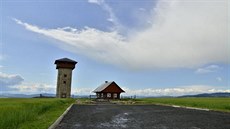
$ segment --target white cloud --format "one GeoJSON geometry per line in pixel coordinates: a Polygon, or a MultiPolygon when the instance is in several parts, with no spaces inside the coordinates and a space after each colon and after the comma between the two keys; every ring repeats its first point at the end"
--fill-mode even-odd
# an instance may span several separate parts
{"type": "Polygon", "coordinates": [[[111,22],[111,24],[112,22],[114,26],[110,29],[114,30],[118,30],[122,31],[124,28],[120,23],[118,19],[114,13],[112,8],[103,0],[88,0],[89,3],[91,3],[99,5],[102,9],[108,13],[109,17],[108,19],[107,17],[107,21],[111,22]]]}
{"type": "Polygon", "coordinates": [[[126,91],[125,95],[130,95],[147,96],[176,96],[187,95],[191,95],[205,93],[225,92],[230,92],[230,89],[222,88],[218,88],[214,86],[198,85],[193,85],[189,86],[182,86],[175,88],[168,88],[156,89],[152,88],[144,89],[138,89],[134,90],[129,88],[122,88],[126,91]]]}
{"type": "Polygon", "coordinates": [[[88,0],[89,3],[98,4],[99,5],[105,1],[103,0],[88,0]]]}
{"type": "MultiPolygon", "coordinates": [[[[133,95],[142,96],[176,96],[187,95],[191,95],[205,93],[225,92],[230,92],[230,89],[229,89],[225,87],[220,87],[204,85],[190,85],[188,86],[179,86],[175,88],[162,88],[158,89],[154,88],[138,89],[131,89],[126,87],[122,87],[123,90],[125,90],[125,93],[123,93],[120,95],[127,96],[133,95]]],[[[75,88],[72,88],[72,94],[77,95],[95,95],[95,93],[91,92],[95,89],[89,88],[84,88],[79,87],[75,88]]]]}
{"type": "Polygon", "coordinates": [[[20,75],[11,74],[7,74],[0,72],[0,78],[1,90],[5,90],[9,88],[7,87],[10,86],[21,84],[24,80],[20,75]]]}
{"type": "MultiPolygon", "coordinates": [[[[41,34],[60,41],[59,47],[72,52],[85,55],[95,60],[96,60],[130,69],[144,69],[167,68],[193,68],[216,63],[228,63],[227,54],[228,49],[227,32],[227,11],[226,0],[198,1],[165,0],[159,1],[157,7],[153,8],[152,19],[151,21],[152,25],[142,31],[129,33],[127,37],[120,35],[118,29],[110,32],[106,32],[93,28],[87,27],[81,30],[69,27],[70,31],[63,28],[53,29],[44,29],[21,21],[16,19],[15,20],[18,24],[22,25],[27,29],[33,32],[41,34]]],[[[98,3],[110,13],[110,20],[119,23],[112,11],[110,6],[106,7],[104,1],[90,0],[91,3],[98,3]]]]}
{"type": "Polygon", "coordinates": [[[145,11],[147,10],[143,8],[139,8],[139,11],[145,11]]]}
{"type": "Polygon", "coordinates": [[[89,88],[82,88],[76,87],[78,88],[72,88],[71,94],[78,95],[89,95],[96,94],[91,92],[95,89],[89,88]]]}
{"type": "Polygon", "coordinates": [[[28,94],[43,93],[54,93],[55,95],[56,91],[55,93],[56,89],[56,87],[57,86],[48,84],[40,83],[24,83],[20,85],[12,86],[10,87],[12,92],[18,92],[27,94],[30,93],[28,94]]]}
{"type": "MultiPolygon", "coordinates": [[[[157,89],[153,88],[139,89],[131,89],[126,87],[122,87],[125,91],[126,92],[121,94],[121,95],[126,96],[134,95],[141,96],[173,96],[190,95],[204,93],[226,92],[230,92],[230,89],[225,87],[221,87],[202,85],[191,85],[189,86],[179,86],[175,88],[163,88],[157,89]]],[[[9,91],[12,93],[19,93],[30,94],[47,93],[51,93],[55,94],[56,92],[56,85],[47,84],[41,83],[23,83],[23,84],[12,86],[10,86],[11,90],[9,91]]],[[[95,95],[95,93],[91,92],[95,89],[91,88],[73,87],[72,88],[71,94],[78,95],[95,95]]]]}
{"type": "Polygon", "coordinates": [[[0,60],[3,60],[3,56],[1,54],[0,56],[0,60]]]}
{"type": "Polygon", "coordinates": [[[217,65],[211,65],[201,68],[199,68],[194,72],[198,74],[203,74],[216,72],[221,69],[221,67],[217,65]]]}
{"type": "Polygon", "coordinates": [[[12,93],[24,93],[28,94],[39,93],[55,93],[56,89],[56,86],[47,84],[39,83],[32,83],[24,82],[24,80],[20,75],[12,74],[7,74],[0,72],[0,90],[1,92],[12,93]]]}
{"type": "Polygon", "coordinates": [[[220,82],[224,81],[223,80],[221,77],[217,77],[216,80],[220,82]]]}

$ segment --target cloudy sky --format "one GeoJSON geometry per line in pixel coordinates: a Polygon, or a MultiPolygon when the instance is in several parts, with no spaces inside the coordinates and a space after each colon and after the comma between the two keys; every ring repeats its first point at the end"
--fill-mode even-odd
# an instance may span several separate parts
{"type": "Polygon", "coordinates": [[[54,60],[65,57],[78,61],[78,63],[73,72],[72,89],[72,93],[77,95],[94,94],[90,92],[106,80],[110,81],[114,81],[126,91],[125,95],[149,95],[153,96],[164,95],[170,95],[174,96],[188,94],[220,92],[230,92],[230,87],[229,78],[230,72],[229,65],[229,38],[230,32],[229,9],[230,3],[226,0],[114,0],[0,0],[0,94],[5,93],[22,93],[26,94],[41,93],[55,93],[57,70],[55,69],[54,60]]]}

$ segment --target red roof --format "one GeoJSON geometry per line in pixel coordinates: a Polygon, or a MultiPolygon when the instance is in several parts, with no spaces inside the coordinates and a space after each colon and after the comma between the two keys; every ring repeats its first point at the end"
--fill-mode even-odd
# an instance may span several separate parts
{"type": "Polygon", "coordinates": [[[94,93],[99,92],[126,92],[118,86],[114,81],[111,82],[106,82],[101,85],[98,87],[93,91],[94,93]]]}

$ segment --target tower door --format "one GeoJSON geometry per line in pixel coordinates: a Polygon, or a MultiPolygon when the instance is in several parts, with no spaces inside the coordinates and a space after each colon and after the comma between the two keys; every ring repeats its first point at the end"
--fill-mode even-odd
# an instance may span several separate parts
{"type": "Polygon", "coordinates": [[[61,98],[66,98],[66,93],[62,93],[61,96],[61,98]]]}

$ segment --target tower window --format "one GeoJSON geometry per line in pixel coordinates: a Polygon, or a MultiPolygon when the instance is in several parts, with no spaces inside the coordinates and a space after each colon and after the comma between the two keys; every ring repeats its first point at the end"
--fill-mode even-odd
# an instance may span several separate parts
{"type": "Polygon", "coordinates": [[[66,81],[63,81],[64,84],[66,84],[66,81]]]}
{"type": "Polygon", "coordinates": [[[64,77],[67,77],[67,74],[64,74],[64,77]]]}

